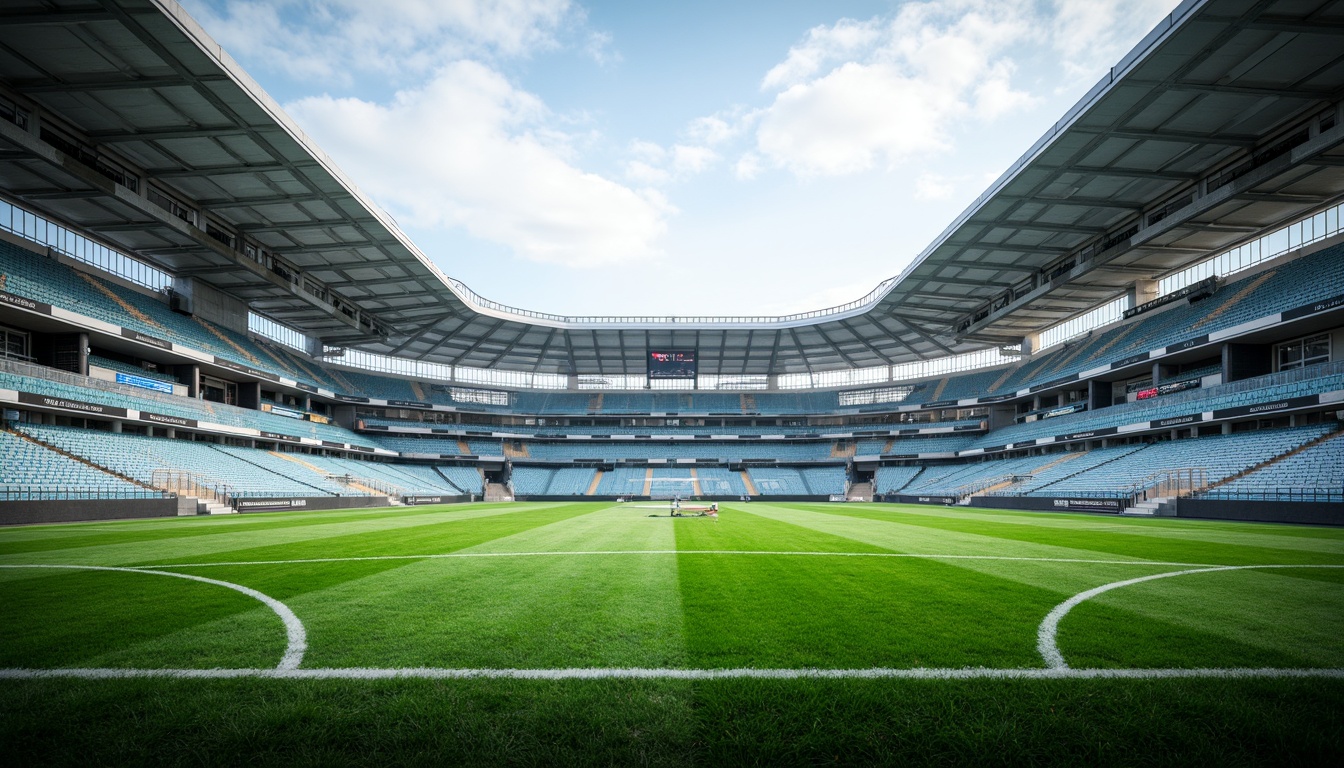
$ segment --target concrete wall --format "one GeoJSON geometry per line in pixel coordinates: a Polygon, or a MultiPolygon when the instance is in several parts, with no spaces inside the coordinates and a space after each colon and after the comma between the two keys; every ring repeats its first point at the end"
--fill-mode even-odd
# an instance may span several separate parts
{"type": "Polygon", "coordinates": [[[1180,499],[1176,505],[1176,517],[1326,525],[1344,525],[1344,504],[1325,502],[1297,502],[1189,499],[1180,499]]]}
{"type": "Polygon", "coordinates": [[[178,515],[178,500],[174,498],[161,499],[96,499],[64,500],[0,501],[0,524],[9,525],[39,523],[72,522],[140,518],[173,517],[178,515]]]}

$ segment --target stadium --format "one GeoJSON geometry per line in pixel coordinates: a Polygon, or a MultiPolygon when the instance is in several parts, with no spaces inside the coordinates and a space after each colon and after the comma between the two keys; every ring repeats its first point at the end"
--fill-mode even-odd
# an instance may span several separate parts
{"type": "Polygon", "coordinates": [[[1030,147],[900,273],[850,304],[778,316],[569,316],[505,306],[444,273],[174,0],[10,0],[0,12],[0,547],[0,734],[16,764],[495,763],[1339,764],[1344,744],[1344,359],[1344,181],[1344,5],[1326,0],[1186,0],[1030,147]]]}

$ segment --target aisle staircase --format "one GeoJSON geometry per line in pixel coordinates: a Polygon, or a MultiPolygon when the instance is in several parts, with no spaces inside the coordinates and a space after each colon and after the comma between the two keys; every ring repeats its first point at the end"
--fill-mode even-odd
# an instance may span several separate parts
{"type": "Polygon", "coordinates": [[[872,482],[866,483],[852,483],[846,495],[848,501],[861,501],[865,502],[872,501],[874,490],[872,482]]]}
{"type": "Polygon", "coordinates": [[[593,478],[585,494],[585,495],[590,496],[596,495],[598,488],[601,483],[604,473],[602,469],[596,470],[593,478]]]}
{"type": "Polygon", "coordinates": [[[759,492],[752,481],[752,480],[747,470],[740,471],[740,476],[744,486],[749,496],[758,496],[759,492]]]}

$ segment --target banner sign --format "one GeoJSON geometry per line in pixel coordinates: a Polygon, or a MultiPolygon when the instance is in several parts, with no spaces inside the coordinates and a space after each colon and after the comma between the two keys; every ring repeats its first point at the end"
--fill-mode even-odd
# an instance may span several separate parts
{"type": "Polygon", "coordinates": [[[193,419],[172,416],[141,411],[139,413],[141,420],[161,424],[172,426],[194,428],[198,426],[198,421],[193,419]]]}
{"type": "Polygon", "coordinates": [[[302,498],[259,498],[257,499],[236,499],[234,503],[237,510],[241,512],[286,509],[306,508],[308,499],[302,498]]]}
{"type": "Polygon", "coordinates": [[[1061,378],[1048,382],[1030,387],[1028,392],[1034,393],[1073,382],[1078,380],[1078,376],[1076,375],[1061,378]]]}
{"type": "Polygon", "coordinates": [[[1202,383],[1200,379],[1192,379],[1183,381],[1164,384],[1139,390],[1136,395],[1136,399],[1141,400],[1149,399],[1195,388],[1201,387],[1202,383]]]}
{"type": "Polygon", "coordinates": [[[366,397],[353,396],[338,394],[334,394],[334,399],[344,402],[353,403],[368,403],[371,401],[366,397]]]}
{"type": "Polygon", "coordinates": [[[1320,404],[1320,395],[1307,395],[1264,404],[1243,406],[1213,411],[1213,418],[1218,419],[1252,415],[1266,414],[1320,404]]]}
{"type": "Polygon", "coordinates": [[[1085,511],[1119,513],[1124,509],[1122,501],[1115,499],[1081,499],[1057,498],[1052,500],[1054,508],[1072,511],[1085,511]]]}
{"type": "Polygon", "coordinates": [[[116,382],[122,384],[140,388],[169,394],[173,394],[174,390],[173,385],[169,382],[122,372],[115,372],[115,378],[116,382]]]}
{"type": "Polygon", "coordinates": [[[260,437],[271,440],[275,440],[295,443],[302,442],[300,438],[296,436],[282,434],[265,431],[260,431],[260,437]]]}
{"type": "Polygon", "coordinates": [[[1039,414],[1038,419],[1047,419],[1070,414],[1087,410],[1088,404],[1084,402],[1078,402],[1069,405],[1051,409],[1039,414]]]}
{"type": "Polygon", "coordinates": [[[388,400],[387,403],[389,406],[415,408],[432,408],[432,404],[418,401],[392,400],[388,400]]]}
{"type": "Polygon", "coordinates": [[[170,350],[174,347],[171,342],[144,334],[134,330],[122,327],[121,331],[121,335],[125,338],[129,339],[165,350],[170,350]]]}
{"type": "Polygon", "coordinates": [[[1287,321],[1326,311],[1344,306],[1344,294],[1332,298],[1295,308],[1281,313],[1281,320],[1287,321]]]}
{"type": "Polygon", "coordinates": [[[405,496],[401,499],[405,505],[410,505],[439,504],[444,502],[444,496],[405,496]]]}
{"type": "Polygon", "coordinates": [[[1191,414],[1180,416],[1151,421],[1149,423],[1149,428],[1164,428],[1184,425],[1197,422],[1202,420],[1202,414],[1191,414]]]}
{"type": "Polygon", "coordinates": [[[890,502],[916,504],[954,505],[958,502],[957,498],[948,496],[916,496],[896,494],[889,494],[884,496],[884,500],[890,502]]]}
{"type": "Polygon", "coordinates": [[[73,411],[102,416],[112,416],[125,418],[128,414],[127,409],[98,404],[41,395],[25,392],[18,392],[18,401],[26,404],[73,411]]]}
{"type": "Polygon", "coordinates": [[[227,369],[253,377],[274,382],[278,382],[280,377],[278,375],[256,369],[249,366],[245,366],[223,358],[216,356],[213,359],[214,364],[227,369]]]}
{"type": "Polygon", "coordinates": [[[1118,427],[1109,427],[1095,430],[1064,435],[1060,439],[1064,441],[1070,441],[1112,435],[1117,433],[1118,427]]]}
{"type": "Polygon", "coordinates": [[[1114,362],[1109,365],[1111,370],[1115,370],[1137,364],[1146,361],[1150,359],[1149,353],[1145,352],[1140,354],[1134,355],[1119,361],[1114,362]]]}
{"type": "Polygon", "coordinates": [[[1164,351],[1165,354],[1170,354],[1202,346],[1208,343],[1210,339],[1208,333],[1200,336],[1194,337],[1170,346],[1166,347],[1164,351]]]}
{"type": "Polygon", "coordinates": [[[52,314],[52,309],[51,305],[11,293],[4,291],[0,291],[0,304],[14,307],[37,313],[48,315],[52,314]]]}

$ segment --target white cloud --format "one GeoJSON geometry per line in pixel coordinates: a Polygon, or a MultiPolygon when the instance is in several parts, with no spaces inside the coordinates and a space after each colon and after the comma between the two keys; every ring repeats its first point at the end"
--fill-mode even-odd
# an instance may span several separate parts
{"type": "Polygon", "coordinates": [[[1050,38],[1056,51],[1060,53],[1065,71],[1071,81],[1082,79],[1089,84],[1100,76],[1130,50],[1135,43],[1176,7],[1178,0],[1053,0],[1054,14],[1050,38]]]}
{"type": "Polygon", "coordinates": [[[764,78],[762,87],[769,89],[783,88],[803,82],[812,77],[825,65],[832,62],[843,61],[872,47],[877,42],[881,32],[877,20],[862,22],[846,19],[842,19],[831,27],[819,26],[810,30],[804,43],[793,47],[785,60],[771,69],[764,78]]]}
{"type": "Polygon", "coordinates": [[[956,187],[952,181],[938,174],[932,173],[924,173],[916,180],[915,191],[915,198],[922,200],[945,200],[952,196],[956,187]]]}
{"type": "Polygon", "coordinates": [[[657,185],[687,178],[705,171],[721,158],[716,151],[704,146],[677,144],[667,150],[656,143],[635,139],[628,150],[632,158],[625,163],[625,176],[630,180],[641,184],[657,185]]]}
{"type": "Polygon", "coordinates": [[[741,180],[750,180],[756,178],[762,170],[761,158],[756,154],[752,152],[747,152],[741,156],[734,166],[734,175],[741,180]]]}
{"type": "Polygon", "coordinates": [[[913,157],[947,151],[955,122],[968,119],[987,122],[1030,104],[1033,98],[1012,86],[1013,62],[1006,55],[1013,47],[1038,36],[1028,0],[931,0],[904,5],[891,20],[841,21],[832,26],[815,28],[762,80],[762,89],[778,91],[772,104],[761,113],[756,131],[756,150],[763,160],[801,176],[837,175],[898,166],[913,157]]]}
{"type": "Polygon", "coordinates": [[[399,92],[388,105],[326,96],[303,99],[287,107],[297,120],[379,202],[421,227],[464,228],[473,236],[505,245],[526,259],[584,268],[654,257],[673,209],[658,192],[632,189],[572,165],[560,134],[544,125],[549,113],[535,96],[515,88],[499,74],[479,63],[462,61],[444,68],[422,88],[399,92]]]}
{"type": "MultiPolygon", "coordinates": [[[[317,78],[331,82],[347,82],[354,72],[389,73],[430,73],[450,61],[469,56],[518,56],[554,45],[553,32],[573,11],[571,0],[239,0],[219,9],[208,0],[186,0],[193,15],[234,55],[280,71],[294,78],[317,78]]],[[[589,41],[589,55],[605,57],[608,40],[599,35],[589,41]]]]}

